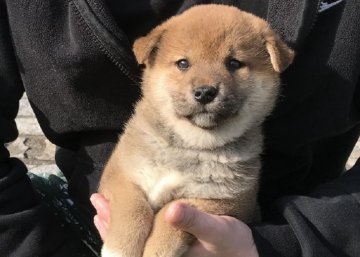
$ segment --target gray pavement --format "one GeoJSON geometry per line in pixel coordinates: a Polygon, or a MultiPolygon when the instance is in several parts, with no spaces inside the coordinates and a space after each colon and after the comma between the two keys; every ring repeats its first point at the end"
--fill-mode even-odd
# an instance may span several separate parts
{"type": "Polygon", "coordinates": [[[29,169],[34,170],[54,170],[55,160],[54,162],[55,146],[50,141],[45,138],[32,110],[28,101],[28,100],[25,94],[20,101],[20,105],[18,114],[16,120],[17,127],[19,131],[19,137],[13,142],[7,145],[7,149],[8,148],[12,157],[16,157],[22,160],[26,164],[29,169]]]}
{"type": "MultiPolygon", "coordinates": [[[[45,138],[37,122],[26,96],[25,94],[20,102],[20,106],[18,115],[16,121],[19,132],[19,136],[17,140],[7,145],[8,148],[12,156],[21,159],[30,169],[39,171],[44,170],[52,170],[55,163],[54,160],[55,146],[45,138]]],[[[360,139],[347,163],[347,168],[350,168],[360,156],[360,139]]]]}

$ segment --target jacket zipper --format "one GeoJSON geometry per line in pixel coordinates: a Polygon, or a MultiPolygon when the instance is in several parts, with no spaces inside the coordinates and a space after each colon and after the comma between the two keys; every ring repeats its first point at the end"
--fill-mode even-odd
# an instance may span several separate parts
{"type": "MultiPolygon", "coordinates": [[[[120,56],[120,54],[109,46],[110,42],[109,42],[96,33],[90,24],[91,22],[86,20],[79,7],[73,0],[68,0],[69,5],[72,7],[75,13],[79,18],[80,24],[85,30],[89,37],[93,39],[99,47],[99,48],[115,66],[119,68],[119,70],[133,82],[137,85],[139,85],[140,81],[138,77],[131,72],[124,63],[119,59],[124,59],[124,56],[120,56]]],[[[108,34],[106,38],[112,40],[113,48],[116,47],[119,49],[122,47],[118,45],[115,45],[116,39],[112,36],[108,34]]],[[[129,55],[128,60],[129,65],[133,64],[135,67],[135,63],[130,60],[131,57],[129,55]]],[[[90,8],[85,6],[84,8],[90,8]]]]}
{"type": "Polygon", "coordinates": [[[321,7],[321,4],[323,0],[318,0],[317,4],[317,8],[316,13],[314,17],[304,38],[307,38],[310,34],[314,28],[319,16],[319,12],[321,7]]]}

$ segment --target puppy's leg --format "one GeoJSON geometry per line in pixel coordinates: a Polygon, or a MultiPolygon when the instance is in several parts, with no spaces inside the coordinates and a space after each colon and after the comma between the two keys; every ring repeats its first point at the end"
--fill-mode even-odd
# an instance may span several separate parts
{"type": "Polygon", "coordinates": [[[124,178],[112,177],[112,180],[107,180],[106,184],[101,191],[110,201],[110,217],[111,217],[109,229],[101,253],[102,257],[141,257],[143,252],[144,246],[151,229],[154,215],[152,210],[140,188],[124,178]]]}
{"type": "MultiPolygon", "coordinates": [[[[156,214],[152,231],[146,243],[143,257],[180,257],[187,251],[189,247],[196,239],[188,233],[175,229],[165,222],[165,214],[170,203],[166,205],[156,214]]],[[[244,219],[248,218],[248,214],[241,210],[234,200],[222,200],[200,199],[182,199],[177,201],[183,202],[198,209],[212,214],[225,215],[229,215],[244,219]]]]}

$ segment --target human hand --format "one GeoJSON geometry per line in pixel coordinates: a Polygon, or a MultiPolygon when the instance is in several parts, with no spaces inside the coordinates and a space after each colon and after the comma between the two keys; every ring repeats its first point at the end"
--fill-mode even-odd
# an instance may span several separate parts
{"type": "MultiPolygon", "coordinates": [[[[176,202],[170,205],[165,216],[166,222],[178,229],[185,231],[193,235],[198,239],[196,242],[184,256],[185,257],[240,257],[244,256],[249,257],[259,257],[250,228],[244,223],[234,218],[227,216],[218,216],[205,213],[180,202],[176,202]]],[[[100,194],[93,194],[90,199],[98,214],[94,218],[94,223],[99,232],[102,239],[105,240],[108,229],[110,218],[110,214],[108,201],[100,194]]]]}
{"type": "Polygon", "coordinates": [[[259,257],[250,228],[244,223],[232,217],[226,216],[221,216],[209,214],[198,210],[180,202],[174,202],[168,209],[165,218],[169,224],[179,229],[187,232],[193,235],[198,239],[196,242],[184,256],[185,257],[243,257],[259,257]]]}

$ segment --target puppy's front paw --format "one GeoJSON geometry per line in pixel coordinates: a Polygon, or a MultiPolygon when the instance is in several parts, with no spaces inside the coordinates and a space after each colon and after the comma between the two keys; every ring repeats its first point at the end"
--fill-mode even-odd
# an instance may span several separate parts
{"type": "Polygon", "coordinates": [[[127,252],[129,253],[122,252],[121,250],[112,248],[105,245],[102,248],[101,253],[101,257],[141,257],[142,255],[140,251],[135,251],[131,253],[127,252]]]}
{"type": "Polygon", "coordinates": [[[148,239],[148,240],[145,246],[143,257],[181,257],[186,252],[187,252],[190,246],[196,239],[191,235],[182,231],[176,230],[172,228],[167,226],[164,231],[164,226],[162,231],[155,229],[148,239]]]}
{"type": "Polygon", "coordinates": [[[148,246],[145,249],[143,257],[181,257],[188,250],[189,246],[187,245],[180,245],[182,246],[169,244],[167,245],[159,245],[154,247],[148,246]]]}
{"type": "Polygon", "coordinates": [[[101,253],[101,257],[126,257],[124,256],[118,252],[114,250],[109,248],[104,245],[102,248],[101,253]]]}

